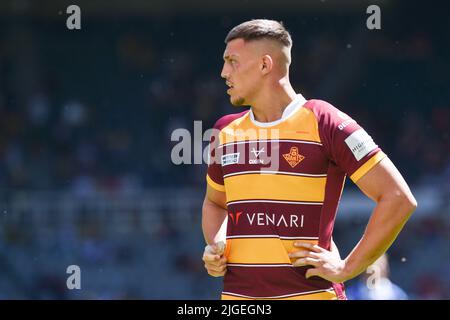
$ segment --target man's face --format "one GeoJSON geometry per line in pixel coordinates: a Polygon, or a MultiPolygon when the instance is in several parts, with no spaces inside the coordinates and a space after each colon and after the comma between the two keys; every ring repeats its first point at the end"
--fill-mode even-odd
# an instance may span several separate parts
{"type": "Polygon", "coordinates": [[[227,44],[224,54],[224,65],[220,76],[225,79],[229,88],[227,92],[230,96],[231,103],[235,106],[249,105],[257,92],[262,76],[259,67],[259,57],[252,45],[252,42],[246,42],[242,39],[234,39],[227,44]]]}

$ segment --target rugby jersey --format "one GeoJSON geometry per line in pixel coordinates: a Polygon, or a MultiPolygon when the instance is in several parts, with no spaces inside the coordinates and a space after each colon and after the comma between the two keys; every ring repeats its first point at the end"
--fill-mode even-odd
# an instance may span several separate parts
{"type": "Polygon", "coordinates": [[[353,119],[330,104],[321,100],[305,100],[302,95],[298,96],[286,107],[281,118],[275,122],[263,123],[256,121],[251,110],[222,117],[214,126],[217,130],[210,143],[210,157],[206,180],[211,187],[226,194],[228,216],[226,245],[227,271],[224,277],[222,299],[345,299],[343,284],[335,284],[319,277],[305,278],[307,267],[294,267],[288,253],[298,250],[292,245],[296,241],[310,242],[329,250],[335,217],[347,174],[355,182],[386,156],[368,134],[353,119]]]}

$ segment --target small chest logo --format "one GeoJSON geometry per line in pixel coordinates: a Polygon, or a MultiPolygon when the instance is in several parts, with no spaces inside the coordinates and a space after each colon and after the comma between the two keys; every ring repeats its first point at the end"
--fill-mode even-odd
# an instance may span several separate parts
{"type": "Polygon", "coordinates": [[[255,157],[255,159],[249,159],[249,164],[264,164],[264,159],[260,159],[258,158],[261,154],[265,152],[264,147],[262,149],[258,150],[255,149],[257,148],[252,148],[251,152],[255,157]]]}
{"type": "Polygon", "coordinates": [[[290,150],[290,152],[286,154],[283,154],[283,156],[292,168],[296,167],[299,163],[305,159],[305,156],[299,154],[299,151],[297,147],[291,147],[290,150]]]}
{"type": "Polygon", "coordinates": [[[255,149],[257,148],[252,148],[251,152],[254,154],[255,158],[258,158],[260,154],[265,152],[264,147],[262,149],[258,150],[255,149]]]}

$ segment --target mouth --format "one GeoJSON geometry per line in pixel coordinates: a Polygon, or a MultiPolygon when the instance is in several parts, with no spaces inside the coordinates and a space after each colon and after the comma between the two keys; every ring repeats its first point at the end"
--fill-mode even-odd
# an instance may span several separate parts
{"type": "Polygon", "coordinates": [[[231,91],[234,87],[233,84],[229,83],[231,82],[226,82],[226,84],[229,88],[227,91],[227,92],[229,95],[231,91]]]}

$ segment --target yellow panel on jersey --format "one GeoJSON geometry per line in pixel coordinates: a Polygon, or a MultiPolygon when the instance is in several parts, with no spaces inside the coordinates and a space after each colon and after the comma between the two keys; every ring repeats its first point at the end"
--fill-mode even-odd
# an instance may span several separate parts
{"type": "Polygon", "coordinates": [[[266,139],[285,139],[313,141],[319,143],[321,142],[318,129],[317,121],[312,111],[306,108],[302,108],[281,124],[266,128],[256,128],[253,123],[252,123],[248,114],[232,122],[227,126],[223,128],[220,134],[220,144],[224,144],[233,142],[249,140],[266,139]],[[302,123],[302,127],[298,127],[298,123],[302,123]]]}
{"type": "Polygon", "coordinates": [[[279,238],[235,238],[231,239],[227,239],[227,246],[229,246],[229,255],[227,258],[227,263],[258,264],[291,264],[290,259],[287,252],[285,251],[282,243],[279,238]],[[239,248],[239,250],[233,250],[234,247],[239,248]]]}
{"type": "Polygon", "coordinates": [[[241,175],[231,176],[224,179],[225,183],[227,202],[246,199],[266,199],[287,200],[298,201],[321,202],[324,200],[326,177],[309,177],[269,174],[245,174],[241,175]]]}
{"type": "Polygon", "coordinates": [[[281,240],[287,252],[290,253],[300,250],[302,248],[294,247],[294,242],[298,242],[315,244],[316,245],[318,244],[318,240],[301,239],[291,240],[283,239],[281,240]]]}
{"type": "Polygon", "coordinates": [[[317,244],[318,240],[297,240],[274,238],[264,238],[255,236],[254,238],[231,238],[227,239],[227,262],[234,264],[290,264],[292,263],[288,255],[288,253],[294,252],[300,249],[292,245],[296,241],[306,242],[310,243],[317,244]],[[235,246],[239,250],[232,250],[235,246]]]}

